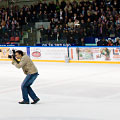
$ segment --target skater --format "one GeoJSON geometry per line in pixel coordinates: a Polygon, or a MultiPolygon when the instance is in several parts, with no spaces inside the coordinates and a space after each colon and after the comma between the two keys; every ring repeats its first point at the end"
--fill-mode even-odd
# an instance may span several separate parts
{"type": "Polygon", "coordinates": [[[24,51],[18,50],[15,52],[15,57],[16,59],[20,59],[20,62],[19,63],[14,60],[14,57],[11,58],[12,62],[12,64],[16,66],[18,68],[22,68],[24,73],[27,75],[23,82],[21,86],[23,101],[19,102],[19,104],[29,104],[29,100],[28,95],[33,99],[33,102],[30,104],[35,104],[40,100],[36,95],[32,89],[31,86],[37,77],[38,75],[38,71],[31,59],[24,53],[22,52],[24,51]]]}

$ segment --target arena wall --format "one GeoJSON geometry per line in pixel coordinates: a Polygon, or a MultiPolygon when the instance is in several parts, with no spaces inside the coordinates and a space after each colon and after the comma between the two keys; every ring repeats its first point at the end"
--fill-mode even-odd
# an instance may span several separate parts
{"type": "Polygon", "coordinates": [[[38,62],[61,62],[78,63],[105,63],[120,64],[120,47],[65,47],[56,47],[58,46],[50,47],[33,47],[29,46],[27,47],[0,47],[0,61],[10,61],[10,59],[8,59],[8,56],[9,54],[12,55],[12,50],[21,50],[25,52],[26,52],[27,56],[28,54],[32,60],[38,62]]]}

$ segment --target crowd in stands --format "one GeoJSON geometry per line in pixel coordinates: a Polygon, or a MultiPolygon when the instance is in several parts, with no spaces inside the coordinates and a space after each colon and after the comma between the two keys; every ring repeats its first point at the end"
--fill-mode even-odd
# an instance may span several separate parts
{"type": "MultiPolygon", "coordinates": [[[[8,39],[12,36],[16,36],[21,33],[15,31],[21,31],[23,25],[26,25],[30,23],[41,22],[50,22],[50,26],[46,29],[42,26],[40,27],[41,37],[41,43],[44,41],[56,41],[54,40],[60,41],[64,41],[69,44],[74,44],[82,46],[86,46],[85,45],[84,37],[102,37],[100,38],[108,37],[119,37],[120,35],[120,15],[119,0],[98,0],[88,1],[84,2],[84,0],[79,1],[73,0],[73,2],[63,0],[60,2],[55,3],[51,0],[48,4],[46,1],[42,1],[34,5],[29,6],[25,5],[24,7],[20,9],[16,6],[10,8],[6,8],[2,7],[0,10],[0,40],[4,42],[8,42],[8,39]],[[5,39],[1,38],[2,35],[5,39]]],[[[105,41],[105,44],[107,46],[120,45],[116,43],[114,43],[112,41],[105,41]]],[[[102,44],[104,39],[103,39],[97,44],[100,45],[104,45],[104,44],[102,44]]]]}

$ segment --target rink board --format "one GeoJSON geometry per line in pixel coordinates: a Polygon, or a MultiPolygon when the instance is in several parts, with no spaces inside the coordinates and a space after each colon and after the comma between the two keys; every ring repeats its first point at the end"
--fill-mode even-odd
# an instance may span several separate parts
{"type": "Polygon", "coordinates": [[[103,63],[116,64],[120,64],[120,47],[57,47],[59,46],[53,47],[33,47],[30,46],[26,47],[0,47],[0,61],[10,61],[10,59],[8,59],[8,55],[11,54],[13,49],[17,50],[21,50],[25,52],[26,52],[27,55],[30,56],[31,59],[36,62],[64,62],[66,61],[66,57],[69,56],[69,63],[103,63]]]}

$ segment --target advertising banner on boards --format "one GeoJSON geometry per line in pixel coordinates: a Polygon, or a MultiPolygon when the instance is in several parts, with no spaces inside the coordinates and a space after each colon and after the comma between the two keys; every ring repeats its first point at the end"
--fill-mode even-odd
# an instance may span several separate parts
{"type": "Polygon", "coordinates": [[[12,55],[12,50],[22,50],[23,52],[27,52],[27,48],[25,47],[0,47],[0,59],[8,59],[8,55],[12,55]]]}
{"type": "Polygon", "coordinates": [[[36,60],[65,60],[65,56],[67,55],[67,48],[65,47],[31,47],[30,50],[30,55],[31,59],[36,60]]]}
{"type": "Polygon", "coordinates": [[[86,61],[120,61],[120,48],[118,47],[70,47],[69,50],[70,56],[70,60],[86,61]]]}

